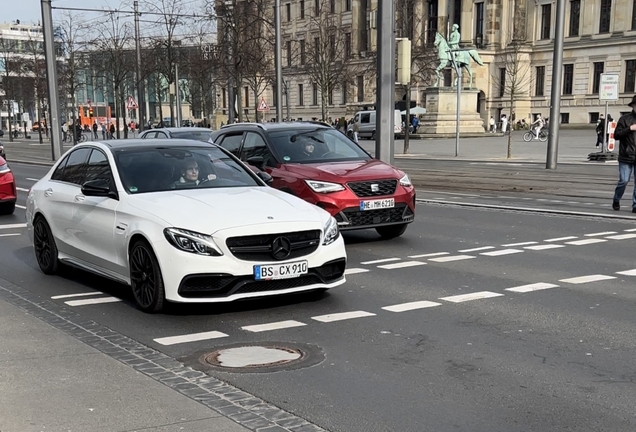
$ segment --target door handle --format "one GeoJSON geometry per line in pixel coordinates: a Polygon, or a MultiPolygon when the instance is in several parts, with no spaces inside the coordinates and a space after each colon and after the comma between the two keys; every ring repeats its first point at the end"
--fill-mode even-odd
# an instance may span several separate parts
{"type": "Polygon", "coordinates": [[[53,189],[50,188],[46,190],[45,191],[44,193],[45,197],[50,197],[53,193],[53,189]]]}
{"type": "Polygon", "coordinates": [[[83,202],[85,200],[85,196],[83,195],[76,195],[75,197],[75,201],[78,202],[83,202]]]}

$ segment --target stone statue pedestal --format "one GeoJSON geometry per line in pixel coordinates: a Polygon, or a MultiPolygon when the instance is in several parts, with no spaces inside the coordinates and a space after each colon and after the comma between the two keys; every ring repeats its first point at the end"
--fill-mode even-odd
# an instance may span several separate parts
{"type": "MultiPolygon", "coordinates": [[[[423,115],[418,130],[422,134],[456,134],[456,120],[457,92],[456,88],[444,87],[430,87],[426,89],[426,107],[427,113],[423,115]]],[[[475,89],[461,88],[460,113],[460,134],[474,134],[485,133],[484,123],[477,111],[478,98],[479,90],[475,89]]]]}

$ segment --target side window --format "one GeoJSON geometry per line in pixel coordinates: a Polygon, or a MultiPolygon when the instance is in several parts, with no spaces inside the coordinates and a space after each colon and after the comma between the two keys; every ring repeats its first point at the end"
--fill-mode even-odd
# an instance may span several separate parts
{"type": "Polygon", "coordinates": [[[361,114],[361,122],[362,124],[366,124],[370,123],[370,113],[363,113],[365,114],[361,114]]]}
{"type": "Polygon", "coordinates": [[[267,146],[266,142],[260,134],[252,132],[248,132],[246,135],[242,150],[240,159],[244,161],[252,157],[258,156],[262,156],[265,162],[265,165],[272,166],[276,166],[275,162],[271,153],[267,146]]]}
{"type": "Polygon", "coordinates": [[[356,123],[358,122],[360,118],[360,114],[356,114],[354,117],[354,122],[356,123]]]}
{"type": "Polygon", "coordinates": [[[112,176],[111,169],[106,155],[99,150],[93,149],[88,162],[86,173],[86,177],[84,181],[85,182],[93,180],[102,179],[106,180],[111,182],[112,176]]]}
{"type": "Polygon", "coordinates": [[[62,181],[63,177],[64,169],[68,161],[69,157],[68,156],[62,160],[54,172],[51,177],[51,181],[52,180],[62,181]]]}
{"type": "Polygon", "coordinates": [[[238,157],[239,155],[239,150],[243,135],[242,133],[238,134],[227,134],[221,138],[220,145],[224,148],[232,153],[238,157]]]}
{"type": "Polygon", "coordinates": [[[144,134],[142,138],[144,139],[148,139],[155,138],[156,136],[156,132],[149,132],[145,134],[144,134]]]}
{"type": "Polygon", "coordinates": [[[153,138],[159,138],[163,139],[168,138],[166,134],[163,132],[157,132],[155,137],[153,138]]]}
{"type": "Polygon", "coordinates": [[[64,170],[62,178],[60,180],[74,184],[81,185],[84,179],[86,171],[88,157],[91,152],[91,148],[81,148],[71,153],[68,158],[68,161],[64,170]]]}

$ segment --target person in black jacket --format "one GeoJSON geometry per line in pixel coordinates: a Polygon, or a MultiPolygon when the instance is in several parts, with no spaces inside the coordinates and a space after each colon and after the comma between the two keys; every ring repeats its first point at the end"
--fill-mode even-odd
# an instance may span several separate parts
{"type": "MultiPolygon", "coordinates": [[[[636,166],[636,94],[628,105],[632,108],[632,112],[621,117],[618,122],[613,136],[620,141],[618,161],[619,163],[619,180],[615,190],[612,206],[614,210],[620,210],[620,201],[630,180],[636,166]]],[[[632,200],[632,212],[636,214],[636,176],[635,178],[635,185],[632,200]]]]}

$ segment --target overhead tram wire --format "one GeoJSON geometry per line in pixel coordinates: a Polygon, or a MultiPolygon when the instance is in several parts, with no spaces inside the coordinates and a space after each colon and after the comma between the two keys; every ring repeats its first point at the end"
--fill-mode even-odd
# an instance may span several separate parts
{"type": "MultiPolygon", "coordinates": [[[[83,8],[61,7],[52,7],[53,10],[63,10],[72,11],[85,12],[112,13],[127,13],[134,14],[135,12],[131,10],[117,9],[99,9],[83,8]]],[[[139,15],[165,16],[169,16],[179,18],[198,18],[217,19],[217,17],[213,15],[184,14],[175,14],[155,12],[139,11],[139,15]]]]}

